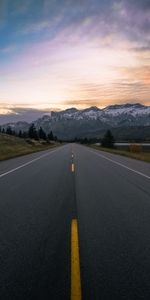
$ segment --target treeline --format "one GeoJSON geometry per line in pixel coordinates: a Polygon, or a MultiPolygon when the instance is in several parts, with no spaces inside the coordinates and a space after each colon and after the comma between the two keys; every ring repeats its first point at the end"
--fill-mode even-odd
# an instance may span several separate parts
{"type": "MultiPolygon", "coordinates": [[[[19,132],[15,132],[12,128],[13,127],[9,126],[5,129],[0,127],[0,133],[4,133],[6,134],[15,136],[20,138],[29,139],[39,140],[52,141],[58,141],[57,136],[54,136],[52,131],[50,131],[47,135],[41,126],[38,130],[37,130],[34,124],[35,123],[32,123],[29,128],[28,131],[24,131],[20,130],[19,132]]],[[[103,138],[86,138],[88,137],[82,138],[76,138],[72,140],[66,140],[66,142],[72,142],[84,144],[94,144],[98,143],[102,145],[101,146],[109,148],[113,148],[115,143],[115,140],[113,135],[111,131],[109,130],[107,130],[104,135],[103,138]]],[[[60,139],[59,142],[62,142],[60,139]]]]}
{"type": "Polygon", "coordinates": [[[109,130],[107,130],[102,138],[86,138],[88,137],[82,138],[76,138],[72,141],[70,142],[74,142],[84,144],[94,144],[98,143],[101,144],[102,147],[111,148],[113,148],[115,143],[115,139],[111,131],[109,130]]]}
{"type": "Polygon", "coordinates": [[[32,123],[29,128],[28,131],[25,131],[19,130],[19,132],[17,132],[10,126],[9,126],[5,129],[0,127],[0,133],[7,134],[13,136],[15,136],[21,138],[27,139],[27,138],[36,140],[40,140],[41,139],[47,141],[57,141],[57,136],[53,135],[53,133],[51,130],[47,135],[41,126],[38,130],[37,130],[34,124],[35,123],[32,123]]]}

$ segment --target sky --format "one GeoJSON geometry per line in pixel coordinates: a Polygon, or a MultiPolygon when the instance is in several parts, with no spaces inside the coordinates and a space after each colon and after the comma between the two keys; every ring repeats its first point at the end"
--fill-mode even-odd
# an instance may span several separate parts
{"type": "Polygon", "coordinates": [[[72,107],[83,108],[91,106],[103,107],[114,104],[139,102],[150,106],[150,0],[41,0],[0,0],[0,113],[8,113],[17,107],[22,107],[42,109],[62,109],[72,107]]]}

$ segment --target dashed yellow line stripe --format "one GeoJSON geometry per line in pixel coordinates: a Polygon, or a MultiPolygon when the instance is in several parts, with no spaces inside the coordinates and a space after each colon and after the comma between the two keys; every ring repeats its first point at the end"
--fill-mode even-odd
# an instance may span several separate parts
{"type": "Polygon", "coordinates": [[[82,299],[81,290],[81,285],[80,268],[79,251],[78,232],[78,227],[77,220],[75,219],[73,219],[71,225],[71,300],[80,300],[82,299]]]}
{"type": "Polygon", "coordinates": [[[74,174],[75,171],[75,167],[73,162],[72,164],[72,171],[74,174]]]}

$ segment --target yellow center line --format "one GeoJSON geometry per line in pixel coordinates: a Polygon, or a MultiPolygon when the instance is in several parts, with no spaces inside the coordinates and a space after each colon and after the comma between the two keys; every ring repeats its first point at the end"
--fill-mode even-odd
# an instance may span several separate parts
{"type": "Polygon", "coordinates": [[[75,171],[75,167],[73,162],[72,164],[72,171],[74,174],[75,171]]]}
{"type": "Polygon", "coordinates": [[[71,225],[71,300],[80,300],[82,299],[81,290],[81,285],[80,268],[79,251],[78,232],[78,227],[77,220],[75,219],[73,219],[71,225]]]}

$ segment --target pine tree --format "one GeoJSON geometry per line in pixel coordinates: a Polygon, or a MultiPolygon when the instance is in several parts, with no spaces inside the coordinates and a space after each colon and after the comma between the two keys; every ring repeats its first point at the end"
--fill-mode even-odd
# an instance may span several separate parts
{"type": "Polygon", "coordinates": [[[113,136],[110,130],[107,130],[102,140],[101,146],[109,148],[113,148],[114,146],[115,141],[113,136]]]}
{"type": "Polygon", "coordinates": [[[51,130],[50,133],[48,135],[48,139],[52,141],[54,140],[53,132],[51,130]]]}
{"type": "Polygon", "coordinates": [[[37,131],[34,124],[33,122],[29,128],[28,133],[29,138],[33,139],[38,140],[38,136],[37,131]]]}
{"type": "Polygon", "coordinates": [[[47,137],[45,132],[42,128],[41,126],[38,132],[38,135],[40,139],[46,140],[47,138],[47,137]]]}
{"type": "Polygon", "coordinates": [[[28,138],[29,136],[28,137],[28,132],[24,131],[22,133],[22,138],[28,138]]]}
{"type": "Polygon", "coordinates": [[[6,130],[6,134],[10,135],[14,134],[13,133],[12,129],[9,125],[6,130]]]}
{"type": "Polygon", "coordinates": [[[18,137],[22,138],[23,136],[21,129],[18,134],[18,137]]]}

